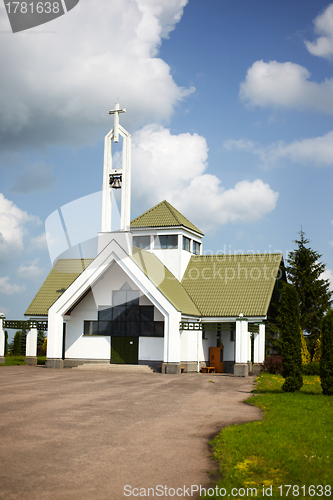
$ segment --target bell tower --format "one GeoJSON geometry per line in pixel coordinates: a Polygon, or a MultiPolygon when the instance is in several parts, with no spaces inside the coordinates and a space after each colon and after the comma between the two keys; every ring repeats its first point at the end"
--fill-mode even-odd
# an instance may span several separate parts
{"type": "Polygon", "coordinates": [[[126,113],[126,109],[119,107],[119,103],[115,103],[115,109],[109,111],[109,114],[114,114],[114,128],[105,136],[104,151],[103,186],[102,201],[102,216],[101,233],[108,233],[112,231],[111,225],[112,205],[112,189],[121,189],[121,204],[120,231],[130,231],[130,206],[131,184],[131,136],[119,123],[119,113],[126,113]],[[119,135],[123,138],[122,157],[122,163],[121,168],[114,169],[112,165],[112,142],[119,143],[119,135]]]}
{"type": "Polygon", "coordinates": [[[130,254],[132,254],[132,235],[130,232],[130,212],[131,190],[131,136],[119,123],[119,113],[126,113],[126,109],[119,107],[119,103],[115,103],[115,109],[109,111],[109,114],[114,114],[114,126],[105,137],[104,150],[103,184],[102,197],[102,216],[101,231],[98,238],[98,252],[100,252],[110,241],[114,239],[130,254]],[[112,190],[121,189],[120,231],[112,231],[111,223],[112,219],[112,190]],[[123,138],[122,155],[122,159],[121,168],[113,168],[112,161],[112,142],[119,143],[119,135],[123,138]]]}

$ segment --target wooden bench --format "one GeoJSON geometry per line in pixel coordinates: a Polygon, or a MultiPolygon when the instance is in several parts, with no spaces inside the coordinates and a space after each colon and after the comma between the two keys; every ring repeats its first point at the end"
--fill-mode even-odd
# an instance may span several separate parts
{"type": "Polygon", "coordinates": [[[215,367],[211,367],[210,365],[209,367],[205,366],[207,367],[202,367],[201,369],[201,373],[215,373],[215,367]]]}
{"type": "MultiPolygon", "coordinates": [[[[181,367],[181,372],[182,374],[185,370],[185,367],[181,367]]],[[[162,366],[158,366],[158,367],[160,371],[161,373],[162,371],[162,366]]]]}

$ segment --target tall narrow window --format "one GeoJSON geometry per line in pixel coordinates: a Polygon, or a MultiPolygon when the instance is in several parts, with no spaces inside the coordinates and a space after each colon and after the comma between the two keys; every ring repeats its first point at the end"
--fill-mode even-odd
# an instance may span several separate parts
{"type": "Polygon", "coordinates": [[[183,237],[183,250],[185,250],[189,252],[190,250],[190,239],[184,236],[183,237]]]}
{"type": "Polygon", "coordinates": [[[193,253],[196,255],[200,255],[200,243],[199,243],[195,241],[193,241],[193,253]]]}

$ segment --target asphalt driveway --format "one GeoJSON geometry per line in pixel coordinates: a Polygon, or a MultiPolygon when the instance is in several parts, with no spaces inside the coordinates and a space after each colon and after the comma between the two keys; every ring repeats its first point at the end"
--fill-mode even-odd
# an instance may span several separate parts
{"type": "MultiPolygon", "coordinates": [[[[187,488],[192,486],[209,486],[208,472],[214,469],[208,445],[209,440],[224,426],[261,418],[259,410],[243,403],[253,388],[254,377],[238,378],[229,375],[193,374],[174,375],[97,372],[99,371],[54,370],[41,367],[17,366],[13,367],[0,367],[0,423],[1,433],[0,456],[0,498],[7,500],[118,500],[128,498],[150,498],[169,499],[174,491],[179,489],[173,498],[189,498],[187,488]]],[[[195,492],[191,498],[199,497],[195,492]]]]}

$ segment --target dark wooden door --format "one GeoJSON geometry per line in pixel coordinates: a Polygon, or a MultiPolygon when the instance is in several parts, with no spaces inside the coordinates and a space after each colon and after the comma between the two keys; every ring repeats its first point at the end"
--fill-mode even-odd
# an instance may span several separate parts
{"type": "Polygon", "coordinates": [[[111,363],[120,364],[138,364],[138,337],[129,337],[125,336],[119,337],[115,337],[111,336],[111,363]]]}

